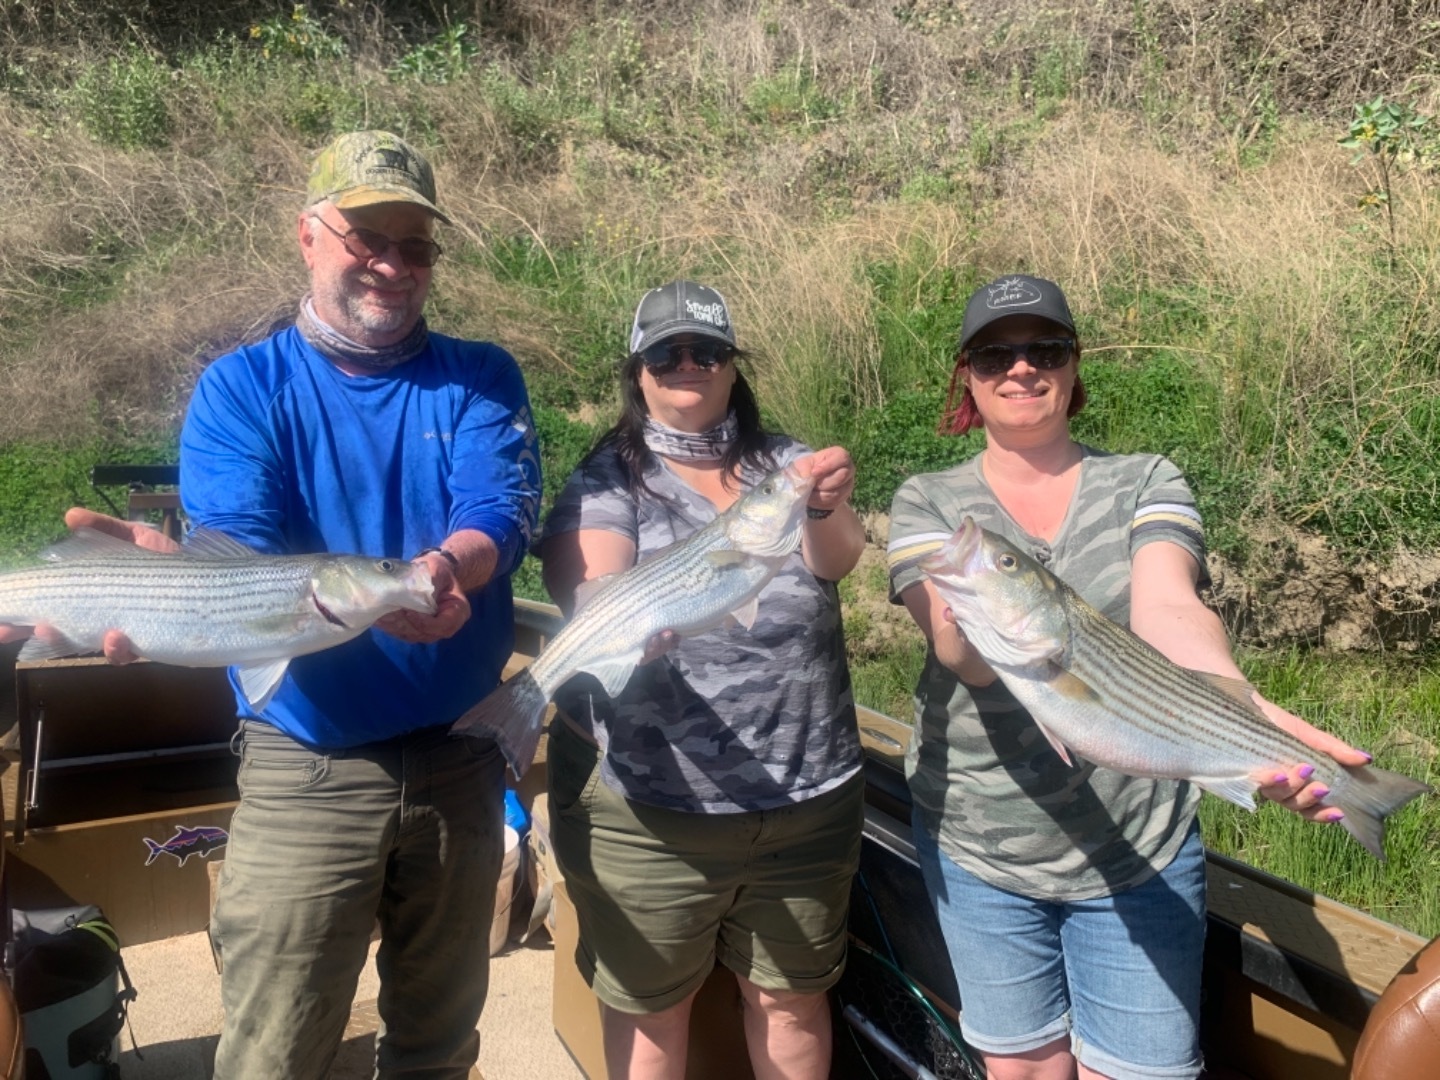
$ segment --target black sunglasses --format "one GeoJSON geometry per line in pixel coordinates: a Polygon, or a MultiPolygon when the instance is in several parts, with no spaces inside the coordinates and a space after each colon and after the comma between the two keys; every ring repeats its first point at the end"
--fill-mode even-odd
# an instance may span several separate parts
{"type": "Polygon", "coordinates": [[[340,238],[347,252],[357,259],[366,263],[385,256],[393,246],[397,248],[401,259],[410,267],[433,268],[443,252],[440,246],[433,241],[417,237],[409,237],[398,241],[375,231],[358,227],[342,233],[317,215],[316,219],[336,236],[340,238]]]}
{"type": "Polygon", "coordinates": [[[1024,355],[1031,366],[1040,370],[1054,370],[1063,367],[1070,359],[1075,349],[1076,343],[1074,339],[1056,338],[1017,344],[991,344],[970,348],[961,354],[975,373],[982,376],[993,376],[1006,373],[1013,367],[1017,356],[1024,355]]]}
{"type": "Polygon", "coordinates": [[[726,342],[708,341],[682,343],[660,342],[641,350],[639,354],[646,368],[652,375],[657,377],[669,374],[677,369],[686,355],[701,369],[708,370],[721,366],[733,359],[736,350],[726,342]]]}

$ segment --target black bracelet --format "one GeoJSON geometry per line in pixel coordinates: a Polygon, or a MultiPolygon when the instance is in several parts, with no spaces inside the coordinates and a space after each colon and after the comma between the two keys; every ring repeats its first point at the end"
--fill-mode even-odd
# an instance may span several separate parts
{"type": "Polygon", "coordinates": [[[459,561],[455,554],[444,548],[439,546],[424,549],[418,552],[415,557],[418,558],[424,555],[433,553],[438,554],[444,558],[450,565],[453,572],[458,572],[459,568],[459,561]]]}
{"type": "Polygon", "coordinates": [[[824,509],[812,507],[807,507],[806,513],[809,520],[822,520],[831,516],[834,512],[833,508],[828,508],[824,509]]]}

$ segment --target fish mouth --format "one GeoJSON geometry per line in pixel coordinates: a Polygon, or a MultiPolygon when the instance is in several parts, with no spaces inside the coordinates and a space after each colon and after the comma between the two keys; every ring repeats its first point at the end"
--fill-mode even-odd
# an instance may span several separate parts
{"type": "Polygon", "coordinates": [[[980,546],[982,530],[973,518],[967,515],[950,541],[953,557],[959,563],[968,565],[977,553],[980,546]]]}
{"type": "Polygon", "coordinates": [[[427,568],[422,564],[412,564],[413,569],[410,583],[413,587],[406,592],[400,600],[398,606],[404,609],[428,615],[434,615],[439,609],[434,593],[433,582],[427,568]]]}
{"type": "Polygon", "coordinates": [[[422,596],[409,595],[398,605],[404,609],[427,615],[434,615],[439,609],[432,593],[427,593],[422,596]]]}
{"type": "Polygon", "coordinates": [[[973,518],[967,515],[958,529],[939,548],[923,558],[919,564],[924,572],[965,576],[972,572],[974,559],[979,550],[982,531],[973,518]]]}
{"type": "Polygon", "coordinates": [[[815,478],[810,475],[803,476],[799,473],[795,464],[787,465],[782,471],[785,478],[796,488],[797,493],[808,496],[815,486],[815,478]]]}

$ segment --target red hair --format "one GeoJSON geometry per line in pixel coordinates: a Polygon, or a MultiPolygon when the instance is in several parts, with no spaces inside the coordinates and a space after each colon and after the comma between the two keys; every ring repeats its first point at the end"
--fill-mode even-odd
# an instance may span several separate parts
{"type": "MultiPolygon", "coordinates": [[[[984,423],[972,392],[961,376],[962,370],[969,366],[963,351],[957,358],[948,390],[946,402],[937,430],[938,435],[964,435],[973,429],[982,428],[984,423]],[[957,389],[961,398],[956,402],[957,389]]],[[[1078,372],[1079,349],[1077,345],[1076,352],[1077,371],[1066,413],[1067,418],[1073,418],[1086,404],[1087,396],[1078,372]]]]}

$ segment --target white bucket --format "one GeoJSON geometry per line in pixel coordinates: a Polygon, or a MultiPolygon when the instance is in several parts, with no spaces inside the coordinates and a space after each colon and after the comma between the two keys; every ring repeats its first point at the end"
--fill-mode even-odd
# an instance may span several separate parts
{"type": "Polygon", "coordinates": [[[489,951],[492,956],[503,950],[509,937],[512,904],[519,872],[521,851],[518,832],[508,824],[504,829],[504,853],[497,888],[494,914],[489,939],[489,951]]]}

